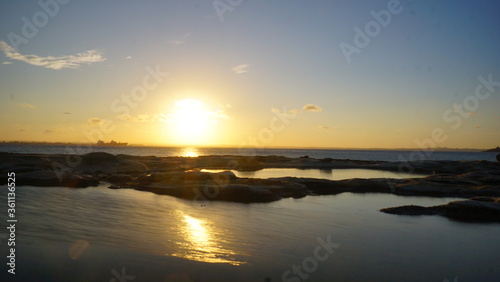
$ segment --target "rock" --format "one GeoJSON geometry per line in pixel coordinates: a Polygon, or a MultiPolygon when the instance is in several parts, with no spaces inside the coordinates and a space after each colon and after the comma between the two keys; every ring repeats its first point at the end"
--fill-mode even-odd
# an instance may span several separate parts
{"type": "Polygon", "coordinates": [[[500,161],[500,155],[499,153],[496,157],[497,161],[500,161]]]}
{"type": "Polygon", "coordinates": [[[73,169],[82,172],[93,173],[97,172],[102,173],[127,173],[125,172],[142,173],[148,171],[147,166],[139,162],[121,158],[108,153],[100,152],[93,152],[81,156],[81,163],[73,169]]]}
{"type": "Polygon", "coordinates": [[[248,203],[257,202],[270,202],[275,201],[281,199],[281,197],[269,191],[267,187],[232,184],[224,186],[220,189],[220,193],[212,199],[217,200],[248,203]]]}
{"type": "Polygon", "coordinates": [[[381,209],[380,211],[386,213],[390,214],[405,215],[410,215],[414,216],[419,215],[434,215],[438,214],[437,212],[432,210],[425,207],[413,205],[408,205],[410,206],[404,206],[388,208],[381,209]]]}
{"type": "Polygon", "coordinates": [[[229,181],[237,179],[233,172],[225,171],[217,173],[213,173],[196,171],[178,171],[176,172],[169,172],[157,173],[151,174],[141,180],[151,183],[160,184],[169,184],[182,182],[187,181],[198,181],[213,182],[220,185],[229,183],[229,181]]]}
{"type": "Polygon", "coordinates": [[[237,161],[238,167],[236,168],[240,171],[256,171],[264,168],[264,166],[258,161],[257,161],[256,157],[242,157],[237,161]]]}
{"type": "Polygon", "coordinates": [[[475,200],[475,199],[451,202],[444,205],[429,207],[413,206],[402,206],[398,207],[381,209],[380,211],[385,213],[403,215],[440,215],[452,219],[464,221],[487,222],[500,222],[500,198],[488,198],[482,197],[475,200]]]}
{"type": "Polygon", "coordinates": [[[442,215],[453,219],[469,221],[482,221],[486,222],[493,221],[500,222],[500,202],[497,197],[493,202],[479,201],[471,200],[457,201],[451,202],[445,205],[433,207],[430,208],[439,211],[442,215]]]}
{"type": "Polygon", "coordinates": [[[32,186],[53,187],[64,187],[79,188],[83,188],[91,186],[96,186],[99,184],[99,180],[95,178],[88,176],[83,177],[78,175],[74,175],[66,173],[62,173],[61,175],[56,174],[56,172],[52,171],[35,171],[31,172],[23,173],[16,174],[16,184],[19,186],[28,185],[32,186]]]}
{"type": "Polygon", "coordinates": [[[104,178],[104,180],[105,180],[115,185],[124,185],[124,184],[132,182],[134,179],[135,178],[130,175],[124,174],[114,174],[104,178]]]}
{"type": "MultiPolygon", "coordinates": [[[[258,170],[264,168],[291,168],[328,170],[346,168],[358,168],[394,171],[401,171],[403,163],[391,162],[305,158],[289,158],[277,156],[206,156],[195,158],[116,155],[99,152],[82,155],[53,155],[0,153],[0,171],[6,172],[15,171],[17,185],[83,187],[97,185],[100,180],[110,182],[114,189],[129,188],[189,199],[198,199],[246,202],[266,202],[290,197],[299,198],[308,195],[332,195],[345,192],[358,193],[393,193],[399,195],[475,198],[474,204],[453,204],[445,210],[441,208],[434,209],[413,207],[406,212],[413,214],[429,212],[443,215],[450,211],[449,218],[457,214],[458,219],[466,217],[460,210],[466,210],[471,213],[483,214],[482,204],[499,204],[490,197],[500,197],[500,162],[476,161],[426,161],[412,164],[412,170],[431,175],[423,178],[395,179],[350,179],[337,181],[321,179],[287,177],[271,179],[238,178],[230,171],[216,173],[200,172],[204,168],[219,169],[258,170]],[[458,205],[457,210],[453,209],[453,205],[458,205]],[[62,175],[60,179],[54,171],[62,175]]],[[[6,184],[7,178],[0,178],[0,183],[6,184]]],[[[397,209],[393,212],[405,212],[397,209]]]]}

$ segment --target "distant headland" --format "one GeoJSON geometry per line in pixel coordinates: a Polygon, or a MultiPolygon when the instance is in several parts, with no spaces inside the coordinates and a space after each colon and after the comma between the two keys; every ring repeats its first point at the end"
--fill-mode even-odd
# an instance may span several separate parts
{"type": "Polygon", "coordinates": [[[91,144],[87,143],[83,143],[61,142],[54,142],[32,141],[0,141],[0,145],[45,145],[56,146],[60,145],[61,146],[66,145],[73,146],[80,145],[84,145],[89,146],[87,145],[102,146],[128,146],[128,143],[124,142],[117,142],[113,140],[109,142],[101,141],[103,140],[98,140],[98,142],[91,144]]]}
{"type": "Polygon", "coordinates": [[[484,152],[500,152],[500,147],[496,147],[496,148],[483,151],[484,152]]]}
{"type": "Polygon", "coordinates": [[[101,140],[97,140],[99,141],[94,145],[99,146],[126,146],[129,144],[125,142],[124,143],[118,142],[117,142],[113,140],[109,142],[105,142],[101,140]]]}

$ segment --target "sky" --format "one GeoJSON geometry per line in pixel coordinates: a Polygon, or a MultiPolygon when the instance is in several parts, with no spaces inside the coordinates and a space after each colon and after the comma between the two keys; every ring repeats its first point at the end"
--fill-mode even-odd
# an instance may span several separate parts
{"type": "Polygon", "coordinates": [[[38,1],[1,1],[0,9],[0,140],[90,143],[115,140],[132,144],[171,146],[212,146],[326,148],[418,148],[439,147],[462,148],[491,148],[500,146],[500,16],[500,1],[452,1],[400,0],[352,1],[176,0],[110,1],[42,0],[38,1]]]}

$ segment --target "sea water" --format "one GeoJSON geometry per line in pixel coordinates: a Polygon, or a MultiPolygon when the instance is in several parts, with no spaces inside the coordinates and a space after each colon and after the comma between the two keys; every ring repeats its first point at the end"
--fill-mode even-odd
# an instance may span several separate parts
{"type": "Polygon", "coordinates": [[[439,160],[472,161],[479,160],[496,161],[496,155],[499,153],[491,152],[446,151],[420,150],[347,150],[325,149],[289,149],[263,148],[259,149],[249,148],[209,148],[187,147],[136,147],[132,146],[118,147],[90,146],[56,145],[18,145],[0,144],[0,152],[25,153],[66,154],[81,154],[91,152],[107,152],[113,154],[125,154],[139,156],[157,156],[161,157],[176,156],[194,157],[198,156],[215,155],[238,155],[253,156],[257,155],[266,156],[274,155],[295,158],[303,156],[308,156],[311,158],[327,158],[361,160],[384,161],[398,162],[412,160],[439,160]]]}
{"type": "MultiPolygon", "coordinates": [[[[17,189],[17,246],[21,251],[17,270],[24,275],[37,275],[37,281],[51,280],[46,277],[71,270],[65,277],[80,275],[82,280],[103,277],[109,281],[113,278],[112,269],[125,267],[127,273],[136,276],[136,281],[146,281],[151,277],[165,277],[179,272],[192,279],[225,281],[228,276],[243,281],[262,281],[266,278],[276,281],[300,277],[292,271],[294,265],[302,268],[309,281],[445,281],[458,277],[458,281],[494,281],[500,277],[500,254],[499,250],[500,224],[486,224],[457,222],[436,216],[400,216],[381,213],[380,208],[411,204],[427,206],[444,204],[456,198],[405,197],[388,194],[359,194],[345,193],[327,196],[310,196],[300,199],[287,199],[265,204],[244,204],[225,202],[211,202],[201,205],[197,202],[128,189],[113,190],[102,187],[78,189],[24,186],[17,189]],[[332,244],[331,253],[318,249],[323,260],[315,260],[315,250],[322,247],[320,242],[332,244]],[[152,271],[152,265],[160,265],[152,271]]],[[[1,193],[2,210],[6,210],[6,193],[1,193]]],[[[0,249],[4,254],[6,245],[3,239],[0,249]]],[[[4,211],[0,216],[2,222],[6,221],[4,211]]]]}

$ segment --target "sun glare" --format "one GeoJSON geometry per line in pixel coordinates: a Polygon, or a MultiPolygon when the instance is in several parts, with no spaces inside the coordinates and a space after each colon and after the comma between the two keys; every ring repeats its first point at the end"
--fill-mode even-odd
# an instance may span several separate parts
{"type": "Polygon", "coordinates": [[[194,99],[186,99],[175,102],[175,108],[172,116],[177,138],[184,143],[203,143],[208,135],[209,117],[210,119],[209,113],[202,102],[194,99]]]}

